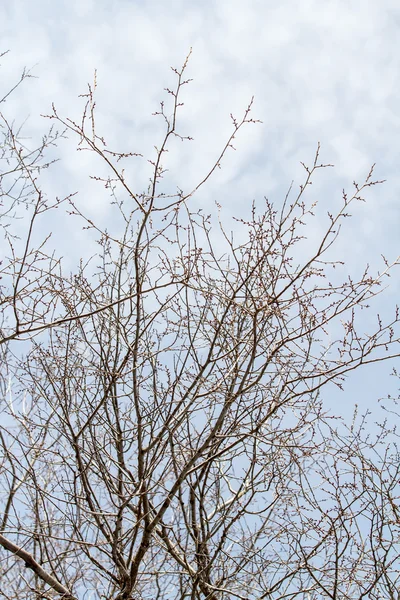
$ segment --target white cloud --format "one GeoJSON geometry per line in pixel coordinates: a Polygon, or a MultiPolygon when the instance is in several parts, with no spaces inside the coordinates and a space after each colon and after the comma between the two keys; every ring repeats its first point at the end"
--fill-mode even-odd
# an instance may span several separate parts
{"type": "MultiPolygon", "coordinates": [[[[260,1],[221,0],[217,2],[149,1],[38,0],[31,2],[17,0],[0,4],[1,50],[11,49],[10,55],[2,59],[2,89],[17,78],[22,67],[35,65],[39,79],[25,83],[5,108],[7,114],[20,120],[30,115],[26,130],[35,138],[47,127],[37,115],[48,112],[53,100],[61,114],[78,117],[83,103],[77,98],[98,70],[98,126],[114,148],[144,153],[147,158],[162,134],[161,122],[151,117],[163,95],[163,87],[175,85],[170,65],[180,67],[191,45],[193,50],[187,74],[195,80],[182,92],[181,131],[196,138],[192,144],[175,144],[165,163],[170,169],[165,185],[190,185],[207,171],[230,132],[230,111],[239,117],[254,93],[254,117],[262,119],[264,125],[253,125],[239,134],[236,141],[237,152],[228,152],[222,168],[197,198],[202,207],[218,199],[231,214],[265,195],[280,202],[293,178],[301,182],[300,160],[311,161],[318,141],[322,142],[322,160],[335,163],[335,172],[321,173],[311,193],[320,196],[323,211],[340,202],[341,188],[366,175],[371,164],[377,162],[377,177],[387,179],[389,183],[369,194],[368,204],[356,207],[358,225],[347,223],[349,233],[343,240],[342,252],[356,265],[370,259],[383,248],[390,257],[398,254],[400,179],[398,175],[400,124],[398,109],[400,93],[400,55],[399,48],[400,6],[396,0],[342,0],[260,1]]],[[[47,178],[50,193],[78,189],[87,208],[107,214],[107,198],[102,191],[96,192],[81,167],[93,174],[96,168],[94,157],[73,151],[70,143],[58,148],[64,162],[47,178]]],[[[144,161],[133,161],[129,175],[141,190],[148,176],[144,161]]]]}

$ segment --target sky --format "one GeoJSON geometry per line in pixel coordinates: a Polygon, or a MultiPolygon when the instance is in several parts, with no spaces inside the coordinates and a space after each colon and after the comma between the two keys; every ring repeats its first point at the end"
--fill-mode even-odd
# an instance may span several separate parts
{"type": "MultiPolygon", "coordinates": [[[[166,160],[171,184],[189,188],[204,175],[217,157],[231,131],[230,113],[240,117],[254,95],[253,118],[263,121],[242,130],[235,141],[236,152],[230,150],[221,168],[194,201],[209,210],[218,200],[228,217],[266,196],[279,204],[293,179],[298,186],[304,178],[300,161],[311,163],[319,141],[322,161],[335,164],[335,168],[321,172],[311,193],[318,195],[323,213],[340,205],[342,188],[351,189],[353,180],[363,181],[371,165],[376,162],[376,177],[387,182],[367,193],[367,203],[357,205],[337,251],[347,262],[350,270],[360,271],[367,261],[378,270],[382,267],[381,252],[392,262],[399,255],[400,193],[399,154],[400,124],[400,5],[398,0],[251,0],[185,1],[80,0],[34,1],[15,0],[0,3],[0,52],[10,51],[1,61],[1,92],[15,83],[24,67],[31,68],[35,78],[24,82],[3,109],[10,119],[25,123],[24,131],[33,146],[50,125],[40,115],[50,113],[53,102],[60,114],[78,119],[83,105],[79,95],[85,93],[97,70],[97,125],[113,148],[150,155],[162,132],[162,123],[153,116],[165,94],[162,89],[175,84],[171,66],[179,68],[192,47],[187,75],[194,80],[184,89],[180,121],[182,133],[195,139],[189,144],[176,144],[166,160]]],[[[44,176],[48,195],[64,195],[78,189],[88,212],[106,220],[110,206],[87,177],[98,168],[93,156],[77,154],[68,140],[56,149],[60,162],[44,176]]],[[[346,397],[366,403],[373,402],[393,387],[388,365],[350,378],[346,397]]],[[[383,312],[399,296],[400,268],[393,275],[389,291],[376,308],[383,312]]],[[[144,187],[149,174],[140,162],[131,167],[138,190],[144,187]]],[[[81,243],[80,232],[67,231],[81,243]]]]}

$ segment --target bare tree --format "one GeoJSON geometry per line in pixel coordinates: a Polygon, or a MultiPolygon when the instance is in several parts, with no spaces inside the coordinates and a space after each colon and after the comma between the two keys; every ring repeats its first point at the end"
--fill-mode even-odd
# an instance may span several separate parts
{"type": "Polygon", "coordinates": [[[251,122],[252,101],[241,119],[232,118],[232,134],[211,168],[194,189],[167,195],[163,190],[164,156],[172,137],[182,138],[176,125],[188,61],[175,73],[176,87],[168,91],[174,107],[157,111],[165,123],[165,134],[154,154],[150,187],[141,194],[131,188],[122,165],[141,156],[111,151],[95,127],[95,84],[87,90],[82,120],[62,118],[55,108],[49,117],[60,130],[77,136],[78,147],[96,153],[110,174],[99,179],[111,192],[114,212],[112,232],[86,215],[74,195],[65,198],[69,214],[98,236],[97,262],[83,261],[73,274],[66,274],[46,235],[35,247],[33,232],[42,213],[58,208],[61,200],[49,201],[39,185],[44,151],[62,135],[53,128],[37,151],[26,150],[3,116],[3,165],[1,174],[2,218],[9,250],[2,261],[2,384],[1,467],[0,594],[8,600],[45,598],[122,600],[145,599],[359,599],[398,598],[400,545],[399,466],[396,429],[384,421],[374,435],[368,433],[367,417],[356,412],[350,425],[327,411],[321,395],[327,383],[340,389],[347,374],[354,369],[399,355],[398,310],[365,333],[361,317],[393,266],[386,262],[382,273],[340,280],[340,263],[334,260],[335,242],[351,205],[363,199],[365,189],[375,185],[372,168],[363,183],[343,199],[316,243],[304,243],[314,215],[316,201],[307,199],[309,185],[327,165],[321,164],[318,149],[297,195],[292,189],[277,206],[266,200],[236,220],[237,228],[248,233],[240,243],[222,222],[194,208],[193,196],[210,179],[241,128],[251,122]],[[25,230],[14,220],[22,203],[29,222],[25,230]]]}

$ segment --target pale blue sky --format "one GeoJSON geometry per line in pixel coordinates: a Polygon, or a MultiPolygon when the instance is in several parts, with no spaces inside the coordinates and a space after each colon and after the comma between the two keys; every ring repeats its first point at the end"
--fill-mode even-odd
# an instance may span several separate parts
{"type": "MultiPolygon", "coordinates": [[[[350,190],[353,179],[362,180],[376,161],[376,176],[388,182],[368,194],[368,203],[356,207],[357,220],[348,223],[339,251],[357,273],[367,260],[379,270],[381,251],[392,261],[399,255],[400,193],[399,156],[400,122],[400,5],[398,0],[279,0],[158,1],[104,0],[33,1],[16,0],[0,3],[0,51],[11,50],[1,61],[1,90],[16,81],[23,67],[33,67],[38,79],[27,81],[3,108],[4,113],[20,122],[29,116],[24,132],[38,140],[48,125],[38,115],[49,112],[53,101],[61,114],[79,118],[81,103],[77,97],[93,79],[94,68],[98,74],[98,126],[114,149],[150,154],[160,137],[160,124],[150,114],[156,110],[165,86],[174,84],[170,66],[180,67],[190,47],[194,49],[187,73],[194,81],[185,90],[181,121],[181,132],[195,137],[190,145],[177,144],[166,160],[171,184],[190,187],[207,171],[231,131],[229,113],[240,116],[253,94],[255,98],[253,116],[264,122],[243,130],[236,140],[237,151],[228,154],[222,168],[194,201],[208,208],[218,199],[229,217],[265,195],[279,204],[293,178],[299,185],[302,176],[299,161],[311,162],[318,140],[322,145],[322,160],[335,164],[335,169],[322,173],[312,192],[321,198],[321,214],[339,205],[343,185],[350,190]]],[[[98,170],[94,157],[75,152],[67,141],[56,150],[62,161],[43,178],[49,195],[62,195],[78,189],[87,210],[105,219],[110,215],[108,201],[87,177],[98,170]]],[[[354,399],[355,392],[371,401],[390,387],[387,365],[351,380],[347,397],[354,399]]],[[[400,269],[393,278],[387,300],[378,300],[381,312],[399,295],[400,269]]],[[[142,163],[132,164],[132,175],[139,191],[145,187],[148,174],[142,163]]],[[[67,234],[79,238],[78,232],[66,229],[67,234]]]]}

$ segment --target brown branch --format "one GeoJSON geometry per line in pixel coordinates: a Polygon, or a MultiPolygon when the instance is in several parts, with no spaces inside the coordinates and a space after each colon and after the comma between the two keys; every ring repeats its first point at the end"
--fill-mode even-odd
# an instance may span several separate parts
{"type": "Polygon", "coordinates": [[[0,533],[0,544],[4,548],[20,558],[25,562],[25,566],[30,569],[43,581],[60,594],[64,600],[77,600],[77,597],[75,596],[63,585],[54,577],[43,569],[41,565],[37,562],[31,554],[16,544],[9,540],[0,533]]]}

